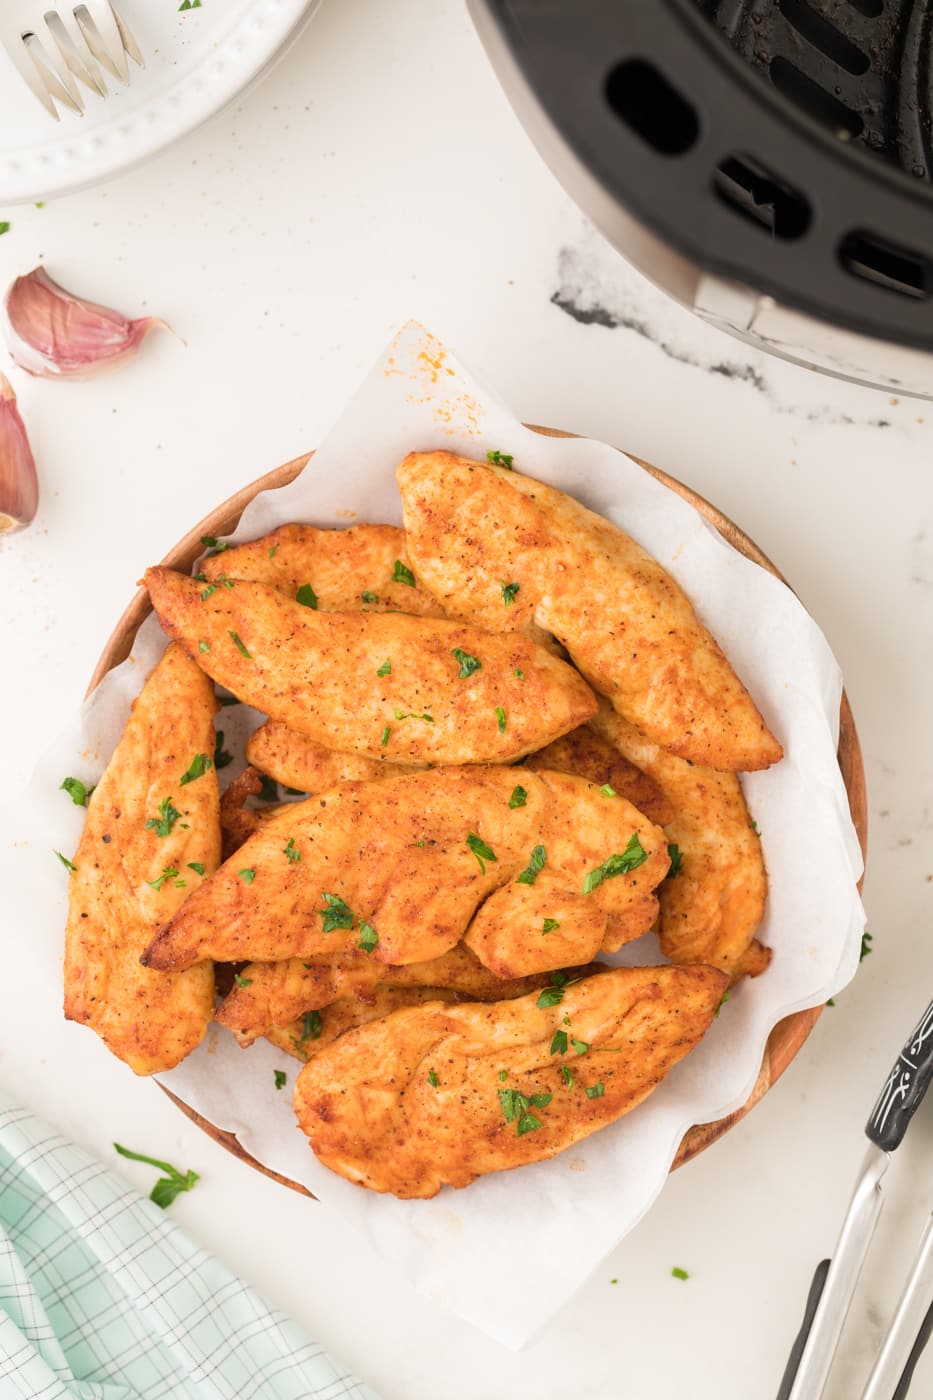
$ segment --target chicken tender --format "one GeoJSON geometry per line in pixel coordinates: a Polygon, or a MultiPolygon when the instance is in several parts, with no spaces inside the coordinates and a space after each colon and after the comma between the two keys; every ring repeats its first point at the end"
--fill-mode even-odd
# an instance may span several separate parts
{"type": "Polygon", "coordinates": [[[624,757],[615,746],[598,734],[587,723],[526,758],[524,767],[532,771],[549,770],[577,774],[600,786],[608,786],[642,812],[655,824],[662,826],[674,818],[674,809],[658,784],[634,764],[624,757]]]}
{"type": "Polygon", "coordinates": [[[247,703],[334,750],[411,764],[509,762],[568,731],[596,712],[597,702],[591,690],[572,668],[523,637],[494,635],[460,623],[395,614],[326,614],[291,600],[265,584],[232,581],[207,585],[164,568],[148,569],[145,581],[162,626],[210,676],[247,703]]]}
{"type": "Polygon", "coordinates": [[[615,709],[660,746],[694,762],[729,770],[766,768],[780,759],[783,752],[719,647],[674,579],[628,536],[563,493],[521,474],[441,451],[409,454],[398,469],[408,547],[416,575],[450,616],[460,616],[494,632],[513,631],[535,622],[555,635],[591,684],[610,699],[615,709]]]}
{"type": "Polygon", "coordinates": [[[295,599],[300,589],[310,589],[317,609],[328,612],[391,611],[431,617],[444,616],[438,602],[413,579],[406,551],[404,531],[394,526],[365,524],[343,529],[324,529],[302,524],[288,524],[253,542],[234,546],[201,561],[201,570],[209,582],[218,582],[225,578],[265,583],[295,599]]]}
{"type": "Polygon", "coordinates": [[[655,746],[605,704],[591,724],[598,734],[614,744],[624,756],[644,769],[663,789],[675,809],[675,817],[664,826],[669,841],[678,847],[683,862],[675,878],[667,879],[658,891],[660,906],[659,934],[662,952],[675,963],[706,964],[721,968],[735,980],[744,975],[756,976],[767,968],[772,953],[754,939],[762,918],[767,894],[767,877],[761,846],[736,775],[688,763],[655,746]]]}
{"type": "Polygon", "coordinates": [[[324,791],[343,782],[359,780],[375,780],[415,770],[408,766],[381,761],[358,754],[338,753],[280,722],[268,721],[254,732],[247,741],[246,756],[249,764],[286,786],[310,794],[324,791]]]}
{"type": "Polygon", "coordinates": [[[214,975],[209,961],[187,970],[161,974],[140,966],[140,956],[158,929],[180,907],[188,894],[217,869],[220,853],[217,782],[213,768],[215,696],[210,682],[179,646],[170,645],[134,703],[127,725],[91,800],[70,883],[64,971],[64,1016],[93,1028],[115,1055],[141,1076],[172,1068],[201,1042],[214,1009],[214,975]]]}
{"type": "Polygon", "coordinates": [[[445,768],[367,783],[351,783],[291,806],[263,826],[157,936],[145,955],[148,965],[164,970],[183,968],[202,960],[257,961],[329,959],[358,947],[381,963],[416,963],[447,953],[466,932],[479,905],[503,885],[495,905],[495,920],[482,914],[468,944],[494,973],[511,977],[588,961],[602,948],[610,951],[635,934],[633,916],[646,931],[658,907],[652,893],[670,866],[664,834],[621,798],[608,798],[582,778],[494,766],[468,769],[445,768]],[[532,924],[528,924],[527,888],[535,894],[532,924]]]}
{"type": "Polygon", "coordinates": [[[445,987],[463,999],[497,1000],[525,994],[546,983],[547,974],[506,981],[495,976],[461,943],[437,958],[395,967],[378,962],[361,950],[340,954],[328,962],[307,962],[297,957],[280,962],[249,962],[216,1013],[216,1020],[230,1029],[244,1046],[276,1027],[284,1027],[302,1015],[348,999],[369,1000],[381,989],[399,990],[408,988],[445,987]]]}
{"type": "Polygon", "coordinates": [[[430,1005],[401,1011],[347,1033],[311,1059],[299,1073],[294,1096],[297,1119],[318,1158],[330,1169],[367,1188],[408,1199],[433,1197],[444,1184],[463,1188],[480,1175],[550,1158],[635,1108],[706,1033],[728,985],[727,976],[711,967],[620,968],[503,1004],[430,1005]],[[572,1041],[588,1047],[579,1054],[572,1041]]]}

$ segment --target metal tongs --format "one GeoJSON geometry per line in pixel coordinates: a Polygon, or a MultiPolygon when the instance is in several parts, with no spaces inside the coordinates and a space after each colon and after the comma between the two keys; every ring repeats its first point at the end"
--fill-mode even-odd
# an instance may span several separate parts
{"type": "MultiPolygon", "coordinates": [[[[807,1300],[803,1323],[792,1348],[777,1400],[818,1400],[822,1396],[856,1285],[883,1203],[881,1181],[933,1076],[933,1001],[900,1052],[864,1129],[871,1142],[831,1261],[823,1260],[817,1267],[807,1300]]],[[[860,1400],[905,1400],[918,1361],[933,1329],[933,1223],[931,1219],[880,1351],[860,1400]]]]}

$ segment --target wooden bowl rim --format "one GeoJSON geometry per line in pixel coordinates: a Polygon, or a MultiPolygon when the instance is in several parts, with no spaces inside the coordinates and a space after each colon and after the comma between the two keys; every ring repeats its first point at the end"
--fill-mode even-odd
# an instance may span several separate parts
{"type": "MultiPolygon", "coordinates": [[[[748,1099],[739,1109],[714,1122],[695,1125],[684,1135],[670,1169],[674,1170],[712,1145],[745,1116],[773,1086],[802,1047],[824,1008],[823,1004],[786,1016],[773,1027],[766,1044],[761,1069],[748,1099]]],[[[227,535],[235,529],[246,506],[261,492],[286,485],[295,479],[314,455],[311,451],[273,469],[233,494],[190,530],[163,558],[162,565],[187,572],[204,550],[202,535],[227,535]]],[[[867,854],[867,797],[861,746],[846,691],[842,691],[838,755],[852,818],[864,858],[867,854]]],[[[736,524],[708,500],[672,476],[640,458],[633,458],[640,466],[698,510],[733,547],[791,587],[776,566],[736,524]]],[[[137,630],[152,610],[146,589],[140,588],[124,611],[104,647],[88,685],[89,696],[106,674],[129,656],[137,630]]],[[[159,1087],[190,1120],[237,1158],[276,1181],[312,1199],[316,1199],[307,1188],[258,1161],[241,1144],[234,1133],[216,1126],[160,1083],[159,1087]]],[[[563,437],[576,436],[561,430],[529,424],[530,428],[546,436],[563,437]]]]}

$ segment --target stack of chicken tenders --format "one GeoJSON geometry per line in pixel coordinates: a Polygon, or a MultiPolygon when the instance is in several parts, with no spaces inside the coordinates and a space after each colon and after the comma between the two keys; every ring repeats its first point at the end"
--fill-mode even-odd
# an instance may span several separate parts
{"type": "Polygon", "coordinates": [[[778,763],[783,749],[675,579],[620,529],[492,452],[484,463],[441,451],[409,454],[397,469],[405,528],[366,524],[340,530],[291,523],[252,543],[215,549],[193,577],[153,567],[144,580],[169,645],[138,697],[116,750],[91,799],[71,878],[65,965],[65,1016],[91,1027],[139,1075],[175,1067],[218,1020],[246,1047],[262,1036],[303,1062],[293,1090],[296,1119],[322,1163],[360,1186],[410,1199],[553,1156],[634,1109],[709,1030],[730,984],[766,970],[771,952],[755,940],[768,890],[761,845],[736,775],[778,763]],[[247,768],[219,798],[214,684],[268,717],[246,743],[247,768]],[[614,968],[600,959],[656,929],[664,964],[614,968]],[[272,780],[303,800],[253,806],[272,780]]]}

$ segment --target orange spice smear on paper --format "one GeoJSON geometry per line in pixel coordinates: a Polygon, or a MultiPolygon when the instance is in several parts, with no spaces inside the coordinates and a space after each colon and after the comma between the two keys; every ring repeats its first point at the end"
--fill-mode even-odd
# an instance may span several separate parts
{"type": "Polygon", "coordinates": [[[419,325],[420,340],[402,358],[397,354],[401,339],[410,335],[411,325],[403,329],[396,338],[392,353],[388,355],[383,373],[387,377],[402,376],[423,390],[420,394],[414,387],[407,397],[410,403],[433,403],[433,416],[440,430],[451,435],[457,434],[480,435],[481,408],[474,396],[457,387],[457,371],[446,363],[448,352],[441,342],[419,325]],[[448,396],[438,392],[438,385],[446,386],[452,391],[448,396]],[[449,376],[450,384],[443,376],[449,376]]]}

